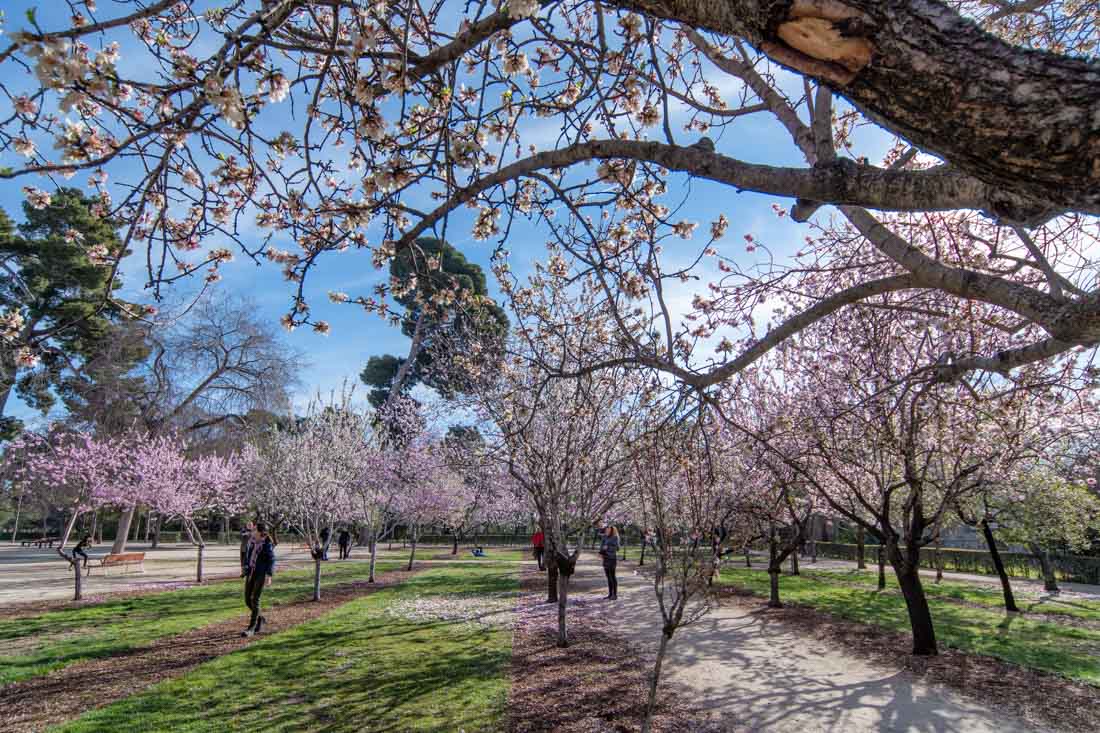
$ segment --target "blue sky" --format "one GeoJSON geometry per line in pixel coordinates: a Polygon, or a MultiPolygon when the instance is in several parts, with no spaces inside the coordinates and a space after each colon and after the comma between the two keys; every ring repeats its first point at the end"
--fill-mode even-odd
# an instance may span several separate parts
{"type": "MultiPolygon", "coordinates": [[[[354,381],[370,355],[407,352],[408,342],[398,330],[352,306],[331,304],[324,295],[332,290],[365,295],[382,276],[371,266],[369,253],[350,251],[325,257],[309,277],[307,294],[314,317],[330,321],[333,331],[327,338],[304,328],[286,335],[288,342],[308,355],[309,364],[297,402],[301,404],[310,394],[338,387],[345,380],[354,381]]],[[[718,244],[722,253],[747,264],[766,252],[746,253],[743,234],[750,233],[780,260],[797,251],[807,231],[805,227],[775,216],[770,207],[775,203],[789,208],[790,201],[749,193],[738,193],[725,186],[678,176],[671,178],[667,205],[684,202],[678,217],[699,223],[700,236],[720,213],[731,221],[728,236],[718,244]]],[[[778,165],[804,165],[786,132],[768,115],[760,114],[742,118],[728,130],[712,132],[720,152],[743,160],[778,165]]],[[[276,265],[258,266],[241,257],[223,267],[221,287],[246,295],[254,301],[260,314],[274,322],[287,311],[291,289],[276,265]]],[[[511,253],[511,268],[522,277],[536,258],[545,258],[545,234],[526,221],[514,226],[506,246],[511,253]]],[[[451,218],[447,238],[472,261],[487,269],[496,242],[476,242],[470,235],[471,213],[464,209],[451,218]]],[[[0,182],[0,205],[18,220],[22,198],[21,187],[28,184],[50,189],[50,181],[25,178],[0,182]]],[[[124,263],[125,297],[148,301],[151,296],[141,288],[145,282],[141,250],[124,263]]],[[[26,26],[25,10],[39,4],[22,0],[7,0],[4,29],[7,33],[26,26]]],[[[43,28],[56,29],[68,25],[63,2],[38,7],[38,21],[43,28]]],[[[0,82],[12,87],[26,86],[25,72],[10,63],[0,69],[0,82]]],[[[869,144],[862,152],[873,159],[884,151],[888,138],[880,133],[863,133],[869,144]]],[[[708,278],[704,268],[699,281],[673,297],[684,311],[694,291],[702,292],[708,278]]],[[[683,133],[684,114],[673,112],[673,128],[682,144],[693,143],[697,133],[683,133]]],[[[0,155],[0,165],[18,167],[23,160],[10,151],[0,155]]],[[[694,257],[702,243],[699,239],[684,243],[683,257],[694,257]]],[[[101,18],[115,14],[116,5],[107,0],[100,3],[101,18]]],[[[792,89],[801,89],[801,81],[787,74],[782,83],[792,89]]],[[[172,297],[182,297],[198,285],[178,285],[172,297]]],[[[32,417],[23,405],[12,405],[8,411],[21,416],[32,417]]],[[[124,46],[122,65],[136,62],[124,46]]],[[[544,146],[552,144],[554,129],[547,127],[544,146]]],[[[69,181],[70,185],[83,185],[86,172],[69,181]]],[[[290,243],[275,241],[271,244],[288,249],[290,243]]],[[[490,275],[490,287],[494,295],[499,292],[490,275]]],[[[679,254],[668,247],[670,262],[679,254]]]]}

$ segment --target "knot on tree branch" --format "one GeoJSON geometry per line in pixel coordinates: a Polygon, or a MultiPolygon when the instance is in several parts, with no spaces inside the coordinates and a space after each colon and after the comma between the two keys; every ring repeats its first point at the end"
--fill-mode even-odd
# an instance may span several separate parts
{"type": "Polygon", "coordinates": [[[555,558],[559,574],[565,577],[571,577],[575,572],[577,557],[576,555],[570,556],[565,554],[560,551],[556,551],[555,558]]]}

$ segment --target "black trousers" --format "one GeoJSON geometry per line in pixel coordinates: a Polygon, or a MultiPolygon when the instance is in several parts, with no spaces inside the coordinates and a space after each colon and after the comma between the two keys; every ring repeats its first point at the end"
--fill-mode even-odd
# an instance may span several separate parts
{"type": "Polygon", "coordinates": [[[608,584],[609,591],[609,595],[612,599],[617,597],[617,580],[616,576],[617,560],[604,560],[603,565],[608,584]]]}
{"type": "Polygon", "coordinates": [[[246,606],[251,610],[251,617],[249,627],[251,630],[256,628],[261,614],[260,609],[260,602],[262,593],[265,586],[266,576],[262,574],[254,573],[249,575],[245,585],[245,598],[246,606]]]}
{"type": "Polygon", "coordinates": [[[539,570],[541,571],[545,569],[544,560],[544,548],[540,547],[535,547],[534,550],[535,557],[538,563],[539,570]]]}
{"type": "Polygon", "coordinates": [[[89,558],[85,551],[77,549],[74,549],[73,554],[74,559],[78,556],[83,557],[83,566],[87,567],[88,560],[89,558]]]}
{"type": "Polygon", "coordinates": [[[346,544],[339,544],[340,554],[340,560],[350,558],[350,545],[346,544]]]}

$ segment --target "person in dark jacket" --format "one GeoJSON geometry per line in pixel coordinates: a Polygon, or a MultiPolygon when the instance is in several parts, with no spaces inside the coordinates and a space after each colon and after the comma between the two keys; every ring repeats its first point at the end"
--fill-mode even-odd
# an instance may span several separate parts
{"type": "Polygon", "coordinates": [[[72,553],[74,560],[78,556],[83,557],[83,567],[87,568],[89,557],[86,552],[87,548],[91,546],[91,536],[85,535],[74,548],[72,553]]]}
{"type": "Polygon", "coordinates": [[[240,555],[241,577],[247,577],[248,560],[254,527],[254,523],[250,521],[240,531],[240,555]]]}
{"type": "Polygon", "coordinates": [[[263,589],[272,583],[275,560],[274,546],[265,523],[259,522],[254,527],[249,552],[245,590],[245,602],[251,613],[250,626],[240,635],[249,637],[260,632],[267,619],[260,612],[260,602],[263,589]]]}
{"type": "Polygon", "coordinates": [[[328,561],[328,547],[330,535],[330,531],[328,527],[321,529],[320,536],[322,556],[321,559],[324,561],[328,561]]]}
{"type": "Polygon", "coordinates": [[[338,542],[340,553],[340,559],[342,560],[350,558],[350,552],[351,534],[346,528],[339,530],[338,537],[338,542]]]}
{"type": "Polygon", "coordinates": [[[599,553],[602,559],[604,569],[608,584],[609,591],[607,600],[617,600],[617,580],[616,576],[617,558],[620,546],[620,541],[617,529],[613,526],[608,526],[605,531],[601,543],[599,553]]]}

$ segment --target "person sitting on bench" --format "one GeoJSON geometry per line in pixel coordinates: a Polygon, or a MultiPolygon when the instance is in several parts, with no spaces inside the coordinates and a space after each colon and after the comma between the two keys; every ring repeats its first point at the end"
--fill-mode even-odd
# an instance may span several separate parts
{"type": "Polygon", "coordinates": [[[485,552],[481,546],[478,546],[471,550],[473,557],[485,557],[485,552]]]}

